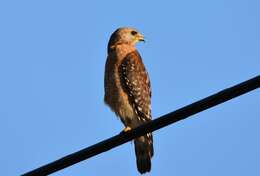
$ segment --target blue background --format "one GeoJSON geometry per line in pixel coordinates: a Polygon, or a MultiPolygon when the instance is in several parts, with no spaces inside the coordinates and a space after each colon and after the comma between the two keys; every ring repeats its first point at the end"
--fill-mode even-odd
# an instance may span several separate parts
{"type": "MultiPolygon", "coordinates": [[[[260,0],[227,0],[209,1],[205,0],[161,1],[56,1],[28,1],[0,1],[0,137],[1,141],[0,160],[0,174],[5,176],[18,175],[31,170],[117,134],[123,129],[123,125],[103,102],[103,81],[107,42],[112,32],[117,28],[123,26],[134,26],[145,35],[147,42],[137,45],[151,78],[153,91],[152,104],[153,117],[157,117],[260,74],[260,10],[260,0]]],[[[151,175],[176,175],[180,176],[193,175],[205,176],[234,175],[238,176],[251,175],[260,175],[260,143],[259,139],[260,127],[260,90],[254,91],[155,132],[154,137],[155,153],[151,175]]],[[[136,169],[133,143],[128,143],[107,152],[53,174],[57,176],[74,175],[80,176],[91,175],[139,175],[136,169]]]]}

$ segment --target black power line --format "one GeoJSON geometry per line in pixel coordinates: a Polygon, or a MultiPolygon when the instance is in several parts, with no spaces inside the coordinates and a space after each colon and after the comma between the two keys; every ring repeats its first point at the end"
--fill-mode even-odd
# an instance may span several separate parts
{"type": "Polygon", "coordinates": [[[215,94],[210,96],[172,112],[154,120],[136,128],[125,133],[121,133],[115,136],[86,148],[72,154],[66,156],[53,162],[31,171],[22,175],[23,176],[41,176],[48,175],[82,161],[96,155],[109,150],[120,145],[125,143],[137,137],[145,134],[149,132],[157,130],[168,125],[184,119],[199,112],[203,111],[224,102],[241,95],[260,87],[260,75],[234,86],[221,91],[215,94]]]}

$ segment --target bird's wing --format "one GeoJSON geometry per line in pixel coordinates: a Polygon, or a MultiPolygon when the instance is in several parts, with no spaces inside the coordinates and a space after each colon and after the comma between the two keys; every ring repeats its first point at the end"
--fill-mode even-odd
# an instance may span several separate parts
{"type": "Polygon", "coordinates": [[[135,51],[130,53],[123,59],[119,69],[120,76],[121,80],[120,80],[125,92],[126,92],[129,97],[130,104],[132,104],[135,111],[140,121],[147,121],[151,120],[151,89],[149,76],[142,61],[141,57],[137,50],[135,51]]]}

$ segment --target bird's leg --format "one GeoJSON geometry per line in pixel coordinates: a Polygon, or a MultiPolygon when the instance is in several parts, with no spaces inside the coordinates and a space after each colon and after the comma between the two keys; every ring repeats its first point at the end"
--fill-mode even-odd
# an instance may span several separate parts
{"type": "Polygon", "coordinates": [[[132,127],[127,126],[126,126],[121,133],[125,133],[133,129],[130,128],[132,127]]]}
{"type": "Polygon", "coordinates": [[[124,128],[123,131],[126,132],[131,130],[131,127],[128,126],[124,128]]]}

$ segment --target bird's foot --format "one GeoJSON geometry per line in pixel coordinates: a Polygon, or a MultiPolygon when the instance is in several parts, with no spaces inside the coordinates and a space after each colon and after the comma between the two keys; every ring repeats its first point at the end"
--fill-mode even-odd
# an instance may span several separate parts
{"type": "Polygon", "coordinates": [[[131,128],[127,126],[128,127],[125,127],[121,133],[125,133],[131,130],[131,128]]]}

